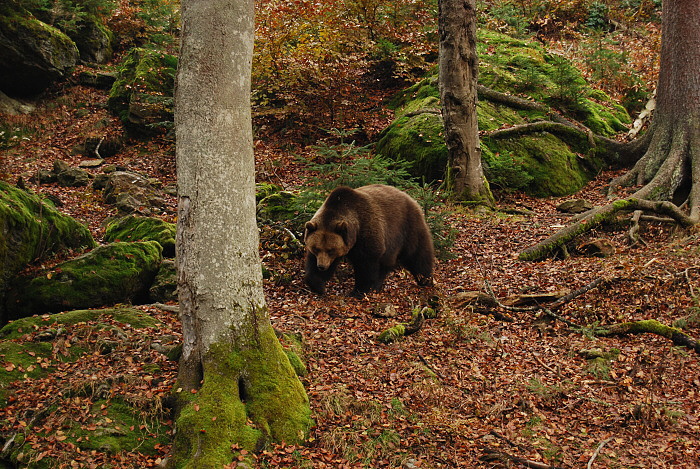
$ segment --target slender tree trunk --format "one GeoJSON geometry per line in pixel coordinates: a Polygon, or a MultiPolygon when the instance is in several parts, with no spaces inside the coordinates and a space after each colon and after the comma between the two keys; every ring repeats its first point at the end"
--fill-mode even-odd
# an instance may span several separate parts
{"type": "Polygon", "coordinates": [[[176,392],[179,414],[174,445],[174,462],[178,467],[219,468],[233,460],[232,444],[250,450],[258,449],[271,440],[293,442],[302,440],[309,425],[308,399],[270,325],[264,299],[255,212],[254,163],[250,106],[250,78],[254,33],[252,0],[184,0],[182,4],[183,33],[176,92],[176,150],[179,200],[177,243],[178,283],[183,332],[183,347],[176,392]]]}
{"type": "Polygon", "coordinates": [[[483,172],[476,111],[477,107],[477,85],[478,59],[476,51],[476,23],[475,0],[439,0],[439,83],[446,144],[448,151],[448,165],[446,173],[446,182],[448,188],[456,200],[481,202],[493,207],[494,201],[483,172]]]}

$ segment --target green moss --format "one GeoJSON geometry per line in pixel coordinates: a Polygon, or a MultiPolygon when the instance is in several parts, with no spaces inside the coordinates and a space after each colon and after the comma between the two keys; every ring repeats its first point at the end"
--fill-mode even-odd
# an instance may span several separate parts
{"type": "Polygon", "coordinates": [[[282,187],[275,184],[269,183],[256,183],[256,201],[258,202],[268,196],[278,192],[282,191],[282,187]]]}
{"type": "Polygon", "coordinates": [[[0,341],[0,405],[4,406],[11,391],[9,389],[12,382],[25,379],[35,379],[46,375],[51,367],[42,368],[37,360],[46,357],[51,357],[52,351],[52,344],[47,342],[31,343],[20,343],[9,341],[0,341]]]}
{"type": "Polygon", "coordinates": [[[174,257],[175,253],[175,245],[176,225],[157,218],[129,215],[113,221],[108,224],[106,228],[104,238],[105,242],[152,241],[156,241],[162,246],[164,257],[174,257]]]}
{"type": "Polygon", "coordinates": [[[378,335],[377,340],[382,343],[388,344],[393,342],[397,340],[405,335],[405,324],[397,324],[392,327],[385,330],[378,335]]]}
{"type": "Polygon", "coordinates": [[[8,295],[8,304],[7,309],[10,317],[20,317],[38,313],[56,312],[65,310],[96,307],[139,299],[147,295],[147,290],[158,271],[162,258],[160,243],[153,241],[128,243],[114,243],[99,247],[75,259],[67,261],[33,278],[21,277],[14,280],[8,295]]]}
{"type": "Polygon", "coordinates": [[[48,255],[68,249],[78,249],[84,247],[94,247],[96,244],[87,228],[73,219],[60,213],[50,204],[46,203],[37,196],[0,181],[0,233],[0,259],[4,260],[0,268],[0,292],[5,281],[30,262],[46,258],[48,255]]]}
{"type": "Polygon", "coordinates": [[[62,325],[72,325],[84,322],[94,321],[99,322],[101,318],[111,317],[116,321],[137,328],[145,328],[158,326],[159,322],[151,316],[138,309],[125,307],[121,308],[114,308],[79,310],[70,311],[49,315],[26,317],[12,321],[0,329],[0,338],[7,340],[17,339],[42,327],[62,325]]]}
{"type": "MultiPolygon", "coordinates": [[[[609,136],[626,129],[624,124],[631,121],[627,112],[606,95],[588,87],[580,72],[569,62],[558,56],[549,54],[536,42],[518,40],[492,31],[480,30],[478,46],[479,60],[479,83],[502,93],[525,97],[557,112],[563,113],[572,120],[579,120],[598,134],[609,136]]],[[[378,153],[389,158],[409,161],[412,165],[412,175],[430,180],[450,180],[445,173],[448,153],[444,143],[441,117],[432,111],[440,106],[437,71],[431,75],[396,95],[389,104],[396,110],[396,119],[381,135],[376,148],[378,153]]],[[[596,157],[595,151],[585,139],[577,140],[569,137],[564,141],[548,133],[541,133],[505,142],[485,138],[482,142],[482,154],[487,167],[500,152],[511,154],[524,163],[526,172],[533,180],[524,188],[528,193],[539,196],[561,196],[577,191],[602,168],[602,159],[596,157]],[[586,154],[586,159],[577,154],[586,154]]],[[[489,131],[549,118],[547,112],[516,109],[489,100],[482,95],[476,108],[480,131],[489,131]]]]}
{"type": "MultiPolygon", "coordinates": [[[[546,133],[535,135],[530,135],[512,139],[484,140],[484,144],[490,148],[491,154],[508,154],[521,163],[523,171],[529,176],[530,181],[523,189],[530,194],[541,197],[567,195],[575,192],[585,185],[599,166],[593,159],[589,159],[586,165],[570,147],[554,136],[546,133]]],[[[496,159],[490,161],[485,158],[486,166],[496,164],[496,159]]]]}
{"type": "Polygon", "coordinates": [[[448,152],[444,142],[444,130],[441,116],[433,113],[424,113],[408,117],[399,117],[382,133],[376,147],[377,152],[384,156],[407,161],[411,164],[408,171],[415,177],[423,176],[429,181],[437,180],[443,178],[448,156],[448,152]]]}
{"type": "Polygon", "coordinates": [[[151,455],[158,454],[155,445],[166,445],[170,443],[169,427],[165,426],[151,415],[138,410],[118,400],[98,400],[92,405],[87,418],[83,421],[73,423],[69,429],[65,432],[68,437],[67,441],[86,451],[95,450],[112,454],[137,450],[142,454],[151,455]]]}
{"type": "Polygon", "coordinates": [[[307,375],[308,370],[304,361],[304,348],[302,334],[282,334],[280,338],[285,352],[290,363],[298,376],[302,377],[307,375]]]}
{"type": "Polygon", "coordinates": [[[272,329],[269,325],[259,328],[255,347],[235,349],[229,342],[212,345],[204,360],[205,366],[203,384],[197,393],[181,397],[188,402],[182,410],[177,422],[178,431],[174,441],[175,459],[179,467],[203,468],[208,467],[220,467],[231,462],[234,456],[231,445],[251,451],[258,450],[271,441],[295,444],[303,441],[311,423],[309,405],[305,392],[272,329]]]}
{"type": "Polygon", "coordinates": [[[172,101],[177,63],[177,57],[162,52],[134,47],[128,54],[120,65],[118,77],[111,90],[108,101],[108,107],[127,123],[137,121],[130,113],[130,105],[137,103],[143,103],[149,106],[154,115],[158,115],[162,118],[172,120],[172,101]]]}

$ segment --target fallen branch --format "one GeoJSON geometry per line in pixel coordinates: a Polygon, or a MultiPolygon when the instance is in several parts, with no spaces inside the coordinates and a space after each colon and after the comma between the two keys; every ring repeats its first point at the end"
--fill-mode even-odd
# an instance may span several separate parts
{"type": "Polygon", "coordinates": [[[493,461],[514,462],[528,468],[537,469],[559,469],[559,466],[550,465],[545,463],[539,462],[508,454],[502,451],[492,449],[488,449],[481,459],[485,461],[493,461]]]}
{"type": "Polygon", "coordinates": [[[441,373],[440,373],[430,365],[424,357],[419,353],[418,352],[418,356],[421,361],[426,368],[432,372],[435,376],[441,380],[445,379],[444,378],[441,373]]]}
{"type": "Polygon", "coordinates": [[[558,320],[571,327],[577,329],[582,329],[582,327],[551,311],[571,301],[577,297],[595,288],[605,281],[605,277],[599,277],[583,287],[558,299],[547,305],[538,305],[526,307],[509,306],[502,303],[497,299],[491,288],[490,284],[487,279],[485,283],[487,291],[493,301],[500,307],[509,311],[522,312],[530,312],[541,311],[548,316],[558,320]]]}
{"type": "Polygon", "coordinates": [[[606,444],[613,439],[612,438],[608,438],[600,443],[593,454],[589,460],[587,465],[587,469],[592,469],[592,465],[595,460],[605,444],[606,444]]]}
{"type": "Polygon", "coordinates": [[[674,327],[663,324],[656,320],[641,320],[637,321],[620,323],[604,327],[599,327],[593,330],[594,335],[602,337],[616,336],[633,334],[652,333],[670,339],[675,345],[690,348],[700,355],[700,343],[689,336],[679,329],[674,327]]]}
{"type": "Polygon", "coordinates": [[[378,335],[377,340],[382,343],[388,344],[395,341],[401,337],[410,335],[420,330],[424,323],[426,318],[433,318],[437,316],[435,310],[426,306],[422,308],[415,308],[412,313],[411,321],[407,323],[400,323],[390,328],[385,330],[378,335]]]}

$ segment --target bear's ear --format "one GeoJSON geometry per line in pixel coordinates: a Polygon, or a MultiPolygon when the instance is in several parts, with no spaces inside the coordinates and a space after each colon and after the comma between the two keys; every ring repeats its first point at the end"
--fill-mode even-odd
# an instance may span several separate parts
{"type": "Polygon", "coordinates": [[[318,228],[316,222],[310,221],[306,223],[305,228],[304,239],[305,241],[308,236],[308,235],[315,231],[318,228]]]}

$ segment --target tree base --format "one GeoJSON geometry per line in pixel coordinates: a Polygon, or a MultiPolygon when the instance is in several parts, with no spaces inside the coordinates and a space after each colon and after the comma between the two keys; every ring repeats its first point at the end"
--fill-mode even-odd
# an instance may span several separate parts
{"type": "Polygon", "coordinates": [[[213,345],[203,359],[203,380],[200,388],[191,390],[177,389],[179,415],[176,421],[176,431],[173,447],[173,467],[196,468],[219,468],[231,463],[236,455],[234,448],[251,452],[260,451],[271,442],[285,442],[292,445],[303,442],[312,423],[308,398],[271,326],[261,326],[258,331],[258,343],[249,348],[237,348],[231,343],[221,343],[213,345]]]}

